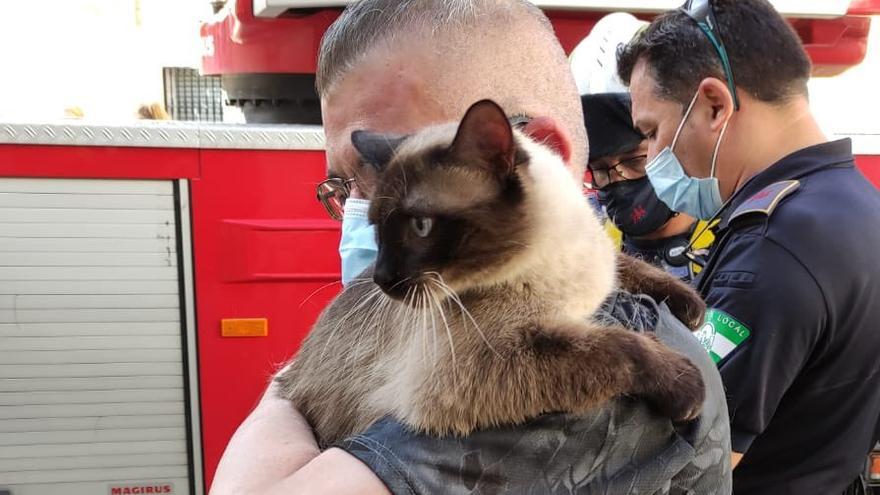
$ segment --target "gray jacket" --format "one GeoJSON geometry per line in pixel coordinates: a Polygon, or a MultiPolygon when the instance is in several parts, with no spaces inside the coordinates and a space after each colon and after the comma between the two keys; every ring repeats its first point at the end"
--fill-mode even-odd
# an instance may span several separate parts
{"type": "Polygon", "coordinates": [[[369,466],[394,494],[594,494],[695,495],[731,493],[730,443],[729,422],[723,388],[718,371],[706,352],[664,305],[658,306],[647,297],[618,293],[607,301],[599,317],[610,323],[622,324],[636,331],[653,331],[661,341],[689,357],[702,371],[708,391],[701,417],[689,424],[677,427],[634,398],[620,398],[589,415],[548,414],[523,425],[477,432],[465,438],[434,438],[416,434],[391,418],[384,418],[364,432],[338,445],[369,466]]]}

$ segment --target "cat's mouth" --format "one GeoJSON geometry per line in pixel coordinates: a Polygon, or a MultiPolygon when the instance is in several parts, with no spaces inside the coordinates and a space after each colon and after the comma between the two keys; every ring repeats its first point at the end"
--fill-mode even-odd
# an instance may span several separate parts
{"type": "Polygon", "coordinates": [[[390,298],[409,306],[416,306],[425,301],[435,301],[440,302],[450,297],[454,298],[458,297],[454,290],[447,284],[440,273],[435,271],[430,271],[414,276],[405,278],[395,282],[375,281],[384,294],[390,298]]]}

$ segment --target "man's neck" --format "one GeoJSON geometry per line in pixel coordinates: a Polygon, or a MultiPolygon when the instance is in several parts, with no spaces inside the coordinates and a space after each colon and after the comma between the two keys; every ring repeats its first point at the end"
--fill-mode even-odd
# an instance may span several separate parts
{"type": "Polygon", "coordinates": [[[745,121],[740,123],[750,130],[738,144],[741,149],[737,159],[742,167],[739,176],[735,178],[734,187],[724,196],[728,197],[743,187],[748,180],[765,170],[788,155],[805,148],[826,142],[827,139],[810,111],[807,99],[803,98],[782,107],[761,103],[756,104],[745,121]]]}

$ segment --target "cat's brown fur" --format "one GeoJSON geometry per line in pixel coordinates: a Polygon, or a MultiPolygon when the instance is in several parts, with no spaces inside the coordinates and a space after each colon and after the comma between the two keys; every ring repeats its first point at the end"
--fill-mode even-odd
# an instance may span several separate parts
{"type": "MultiPolygon", "coordinates": [[[[557,156],[519,134],[512,134],[502,110],[489,101],[473,106],[459,127],[449,126],[423,132],[401,143],[380,173],[370,215],[378,230],[380,249],[374,276],[354,283],[326,308],[290,366],[278,378],[282,396],[291,399],[312,425],[324,446],[364,429],[384,415],[393,415],[416,429],[436,435],[466,434],[476,429],[519,423],[547,412],[586,412],[621,394],[639,395],[675,421],[693,418],[699,411],[704,393],[700,372],[684,357],[644,335],[621,328],[602,327],[588,319],[615,286],[615,251],[557,156]],[[413,221],[428,218],[436,225],[425,238],[413,235],[413,221]]],[[[647,271],[655,287],[681,289],[656,272],[647,271]]],[[[640,270],[636,262],[622,261],[625,270],[640,270]]],[[[622,277],[629,284],[643,283],[629,274],[622,277]]],[[[369,155],[369,143],[360,143],[359,152],[369,155]]]]}

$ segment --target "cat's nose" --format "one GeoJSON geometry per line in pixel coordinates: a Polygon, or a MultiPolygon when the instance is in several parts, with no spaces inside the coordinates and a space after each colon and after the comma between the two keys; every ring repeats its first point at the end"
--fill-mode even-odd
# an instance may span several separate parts
{"type": "Polygon", "coordinates": [[[400,276],[395,269],[386,264],[378,264],[375,269],[373,277],[375,283],[389,296],[396,299],[402,298],[405,294],[407,289],[400,276]]]}

